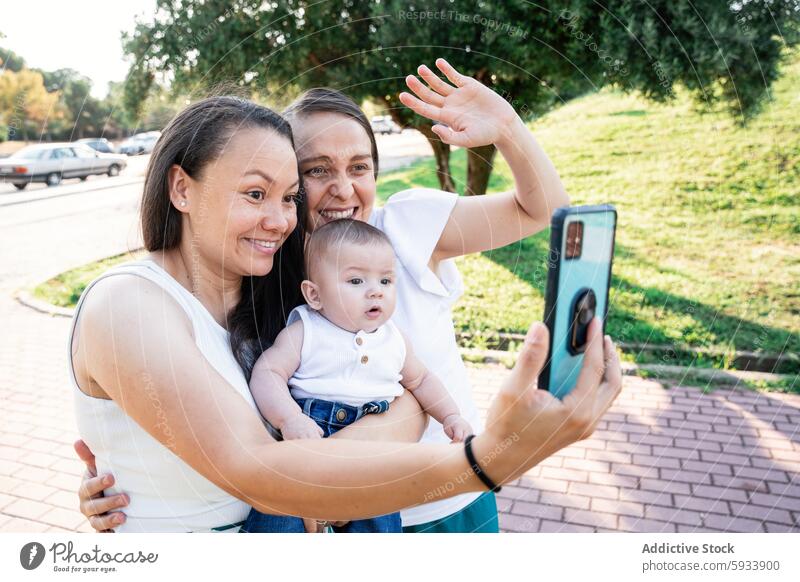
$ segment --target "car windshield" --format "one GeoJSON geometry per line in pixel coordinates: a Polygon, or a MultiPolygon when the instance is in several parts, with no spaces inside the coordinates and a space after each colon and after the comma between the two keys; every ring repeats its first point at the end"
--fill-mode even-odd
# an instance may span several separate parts
{"type": "Polygon", "coordinates": [[[20,159],[33,160],[42,158],[49,150],[38,146],[27,146],[16,152],[9,157],[16,159],[20,159]]]}

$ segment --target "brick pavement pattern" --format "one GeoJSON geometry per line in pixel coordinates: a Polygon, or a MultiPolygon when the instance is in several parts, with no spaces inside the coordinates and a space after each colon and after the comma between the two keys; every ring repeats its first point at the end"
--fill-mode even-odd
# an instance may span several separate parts
{"type": "MultiPolygon", "coordinates": [[[[720,532],[800,532],[800,395],[719,390],[707,394],[695,387],[666,387],[657,382],[626,376],[622,394],[591,438],[566,448],[503,489],[498,497],[501,529],[507,532],[720,532]]],[[[3,325],[0,344],[0,532],[92,531],[78,511],[76,492],[83,468],[71,449],[76,436],[71,387],[67,380],[66,351],[67,319],[39,314],[5,297],[0,298],[0,319],[3,325]]],[[[476,399],[483,413],[508,372],[500,366],[471,366],[470,371],[476,399]]]]}

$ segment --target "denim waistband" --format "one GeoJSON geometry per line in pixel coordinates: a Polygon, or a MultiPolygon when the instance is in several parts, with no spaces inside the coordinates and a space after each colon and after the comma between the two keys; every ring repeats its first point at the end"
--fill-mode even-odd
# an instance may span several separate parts
{"type": "Polygon", "coordinates": [[[335,401],[329,401],[316,398],[302,398],[296,400],[304,414],[316,421],[323,430],[330,429],[330,433],[324,436],[328,436],[340,429],[351,424],[366,414],[379,414],[387,411],[390,404],[388,400],[372,401],[359,406],[355,406],[335,401]]]}

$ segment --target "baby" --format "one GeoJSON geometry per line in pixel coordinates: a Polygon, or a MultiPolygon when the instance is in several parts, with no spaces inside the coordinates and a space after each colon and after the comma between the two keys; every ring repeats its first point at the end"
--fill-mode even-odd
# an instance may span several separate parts
{"type": "MultiPolygon", "coordinates": [[[[303,281],[301,289],[308,304],[294,309],[289,316],[287,326],[277,337],[273,345],[262,354],[254,366],[250,386],[255,401],[263,417],[281,432],[284,440],[327,437],[365,415],[385,412],[394,398],[407,389],[416,397],[422,408],[442,424],[445,432],[453,441],[462,441],[472,432],[469,423],[461,417],[458,407],[443,385],[416,357],[408,341],[390,319],[396,304],[394,251],[388,238],[379,230],[364,222],[346,219],[334,221],[318,228],[310,238],[306,248],[307,280],[303,281]]],[[[356,520],[345,526],[347,532],[401,532],[399,513],[364,520],[356,520]]],[[[259,523],[254,529],[252,513],[246,527],[251,531],[291,531],[282,520],[295,520],[299,518],[258,514],[259,523]]]]}

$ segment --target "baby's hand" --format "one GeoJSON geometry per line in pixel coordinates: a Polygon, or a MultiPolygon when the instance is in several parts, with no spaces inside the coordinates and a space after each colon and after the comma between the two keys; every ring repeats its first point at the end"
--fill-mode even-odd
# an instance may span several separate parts
{"type": "Polygon", "coordinates": [[[299,414],[287,420],[280,429],[282,435],[284,440],[313,439],[322,438],[323,432],[316,422],[309,417],[303,414],[299,414]]]}
{"type": "Polygon", "coordinates": [[[462,417],[458,414],[451,414],[444,419],[443,425],[446,435],[450,438],[452,442],[463,442],[472,431],[471,425],[462,417]]]}

